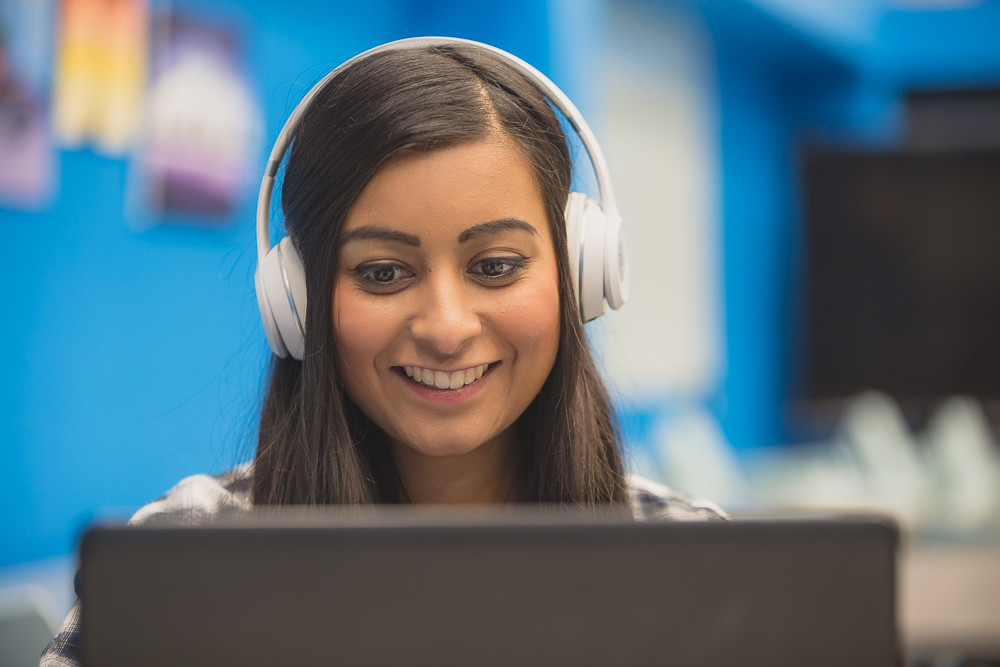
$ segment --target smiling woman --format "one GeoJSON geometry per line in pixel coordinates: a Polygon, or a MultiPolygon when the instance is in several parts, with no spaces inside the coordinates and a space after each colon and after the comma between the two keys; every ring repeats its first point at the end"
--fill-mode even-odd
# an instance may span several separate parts
{"type": "MultiPolygon", "coordinates": [[[[300,254],[305,292],[311,295],[301,338],[276,345],[274,328],[267,329],[274,351],[255,460],[239,477],[251,488],[246,501],[254,505],[311,504],[532,502],[633,507],[638,517],[719,518],[722,510],[626,475],[611,402],[594,363],[581,322],[603,313],[603,300],[618,308],[627,296],[627,257],[616,219],[594,227],[596,205],[570,190],[572,163],[562,126],[530,66],[482,44],[433,38],[386,45],[335,70],[299,106],[289,123],[295,134],[280,136],[267,173],[275,173],[285,146],[291,144],[280,198],[291,250],[300,254]]],[[[542,87],[570,117],[597,166],[602,195],[612,202],[601,151],[572,104],[546,80],[542,87]]],[[[287,329],[293,340],[300,330],[299,298],[286,285],[272,300],[290,304],[296,327],[287,329]]]]}
{"type": "Polygon", "coordinates": [[[275,359],[266,403],[253,479],[254,503],[479,502],[526,501],[627,504],[629,495],[609,400],[588,350],[572,288],[564,213],[573,166],[557,116],[538,90],[497,56],[468,45],[448,45],[377,53],[351,64],[324,86],[303,116],[290,151],[281,197],[287,228],[303,259],[307,292],[331,297],[310,299],[303,360],[275,359]]]}

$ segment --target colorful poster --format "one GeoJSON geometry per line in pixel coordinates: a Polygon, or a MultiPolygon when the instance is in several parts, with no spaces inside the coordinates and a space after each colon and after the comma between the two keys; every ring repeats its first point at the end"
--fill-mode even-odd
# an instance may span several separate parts
{"type": "Polygon", "coordinates": [[[54,155],[49,128],[49,111],[47,99],[51,26],[51,5],[45,0],[0,0],[0,206],[33,211],[45,205],[53,193],[54,155]]]}
{"type": "Polygon", "coordinates": [[[137,133],[143,92],[145,86],[149,28],[147,0],[62,0],[59,15],[59,47],[56,64],[53,119],[58,140],[66,146],[76,147],[91,142],[99,151],[112,155],[123,155],[130,147],[137,133]]]}
{"type": "Polygon", "coordinates": [[[132,183],[134,201],[146,214],[144,224],[150,224],[148,213],[161,220],[179,216],[195,224],[219,224],[225,221],[258,169],[257,151],[261,129],[260,113],[243,65],[239,39],[234,29],[177,16],[165,16],[155,21],[150,83],[145,102],[142,129],[132,183]]]}

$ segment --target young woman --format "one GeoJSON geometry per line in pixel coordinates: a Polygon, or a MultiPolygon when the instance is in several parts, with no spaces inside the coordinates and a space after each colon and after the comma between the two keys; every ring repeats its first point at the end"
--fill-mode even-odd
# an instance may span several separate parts
{"type": "MultiPolygon", "coordinates": [[[[272,359],[254,461],[218,477],[191,476],[134,517],[132,522],[200,520],[228,508],[292,504],[435,503],[546,503],[629,506],[638,519],[724,519],[720,509],[625,473],[611,402],[587,346],[568,245],[566,211],[573,164],[559,120],[541,92],[501,56],[473,43],[386,49],[350,62],[321,87],[297,122],[280,194],[286,229],[301,264],[308,301],[307,318],[283,271],[301,348],[272,359]]],[[[79,647],[76,608],[42,657],[42,665],[73,664],[79,647]]],[[[272,342],[272,349],[283,354],[296,345],[272,342]]],[[[285,263],[298,262],[286,247],[285,263]]]]}

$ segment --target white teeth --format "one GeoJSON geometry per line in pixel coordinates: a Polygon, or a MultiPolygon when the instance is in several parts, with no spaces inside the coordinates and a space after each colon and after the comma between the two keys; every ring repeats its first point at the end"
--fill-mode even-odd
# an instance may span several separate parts
{"type": "Polygon", "coordinates": [[[449,373],[413,366],[404,366],[403,368],[407,376],[418,382],[440,389],[457,389],[470,384],[481,378],[484,373],[488,368],[490,364],[484,364],[474,367],[449,373]]]}
{"type": "Polygon", "coordinates": [[[439,389],[449,388],[450,383],[450,379],[448,374],[437,370],[434,374],[434,382],[435,386],[439,389]]]}

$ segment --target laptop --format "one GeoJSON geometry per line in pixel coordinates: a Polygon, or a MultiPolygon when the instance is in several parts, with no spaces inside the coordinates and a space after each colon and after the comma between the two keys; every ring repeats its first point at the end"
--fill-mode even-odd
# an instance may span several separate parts
{"type": "Polygon", "coordinates": [[[550,666],[726,665],[887,667],[901,664],[895,620],[895,553],[898,530],[889,522],[874,520],[826,521],[743,521],[703,523],[634,522],[620,517],[567,515],[543,510],[474,515],[417,512],[275,513],[200,527],[91,527],[80,546],[83,663],[88,666],[153,665],[550,666]]]}

